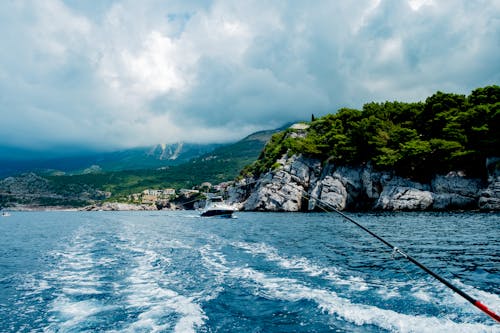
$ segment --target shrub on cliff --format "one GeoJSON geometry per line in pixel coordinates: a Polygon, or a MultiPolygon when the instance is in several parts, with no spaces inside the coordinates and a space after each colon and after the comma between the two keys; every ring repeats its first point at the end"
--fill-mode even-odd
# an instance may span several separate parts
{"type": "Polygon", "coordinates": [[[394,170],[401,175],[416,179],[427,179],[434,174],[446,172],[450,170],[463,170],[471,176],[485,176],[485,157],[498,155],[500,119],[500,86],[494,85],[476,89],[468,96],[457,94],[438,92],[427,98],[425,102],[410,103],[398,102],[368,103],[364,105],[362,110],[343,108],[336,113],[313,119],[304,135],[292,135],[295,130],[290,129],[274,135],[262,152],[258,160],[243,170],[242,175],[258,175],[270,169],[277,159],[287,152],[294,154],[299,153],[306,156],[345,165],[357,165],[371,162],[376,168],[394,170]]]}

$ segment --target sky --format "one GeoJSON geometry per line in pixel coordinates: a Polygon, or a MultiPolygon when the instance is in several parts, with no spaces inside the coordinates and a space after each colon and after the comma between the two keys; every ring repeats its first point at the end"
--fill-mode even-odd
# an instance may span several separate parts
{"type": "Polygon", "coordinates": [[[420,101],[438,91],[467,94],[475,88],[500,83],[500,0],[359,0],[291,1],[101,0],[5,0],[0,7],[0,116],[0,146],[39,150],[72,147],[76,149],[109,150],[183,141],[207,143],[235,141],[257,130],[277,128],[286,123],[335,112],[341,107],[361,108],[364,103],[374,101],[420,101]]]}

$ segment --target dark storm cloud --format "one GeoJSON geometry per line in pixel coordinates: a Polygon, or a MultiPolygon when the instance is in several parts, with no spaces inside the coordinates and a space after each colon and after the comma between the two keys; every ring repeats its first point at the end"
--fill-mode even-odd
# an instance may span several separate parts
{"type": "Polygon", "coordinates": [[[275,127],[287,122],[336,111],[341,106],[360,107],[364,102],[391,100],[418,101],[438,90],[466,93],[477,87],[500,82],[500,6],[497,1],[367,0],[363,1],[281,2],[247,1],[136,1],[126,0],[104,1],[95,6],[85,0],[10,1],[0,8],[0,23],[3,33],[0,50],[0,98],[3,129],[0,134],[0,145],[42,149],[62,145],[72,145],[106,149],[184,140],[205,142],[235,140],[254,130],[275,127]]]}

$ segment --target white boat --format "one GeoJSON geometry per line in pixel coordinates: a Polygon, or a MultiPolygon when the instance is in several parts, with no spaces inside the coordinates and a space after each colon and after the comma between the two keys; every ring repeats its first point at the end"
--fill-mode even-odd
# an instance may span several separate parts
{"type": "Polygon", "coordinates": [[[227,204],[223,201],[222,197],[213,197],[207,200],[206,205],[204,209],[201,214],[202,217],[220,217],[231,218],[233,213],[238,209],[232,206],[227,204]]]}
{"type": "Polygon", "coordinates": [[[3,217],[7,217],[11,215],[9,212],[2,211],[1,216],[3,217]]]}

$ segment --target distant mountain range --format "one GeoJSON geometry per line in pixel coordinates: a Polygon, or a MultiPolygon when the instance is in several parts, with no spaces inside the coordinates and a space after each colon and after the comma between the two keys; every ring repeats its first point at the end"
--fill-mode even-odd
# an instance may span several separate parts
{"type": "Polygon", "coordinates": [[[160,145],[155,147],[131,149],[107,154],[40,160],[14,160],[0,162],[0,169],[7,175],[21,174],[22,175],[5,178],[0,176],[0,207],[9,207],[17,205],[40,206],[68,206],[72,207],[86,205],[97,200],[102,200],[109,195],[114,199],[126,198],[128,194],[140,192],[145,189],[188,188],[207,182],[214,184],[235,179],[244,167],[254,162],[259,156],[262,150],[273,134],[283,129],[256,132],[237,142],[224,145],[192,145],[188,144],[160,145]],[[35,174],[27,171],[35,171],[35,174]]]}
{"type": "MultiPolygon", "coordinates": [[[[85,151],[77,148],[67,147],[63,149],[48,151],[38,151],[8,147],[0,145],[0,179],[10,176],[28,172],[33,172],[44,175],[72,175],[118,171],[162,169],[183,164],[199,158],[211,158],[224,156],[235,146],[241,148],[243,142],[255,141],[265,143],[269,139],[271,134],[282,130],[290,126],[291,123],[274,130],[266,130],[254,133],[236,143],[218,144],[197,144],[180,142],[169,144],[158,144],[153,146],[133,148],[107,152],[99,152],[85,151]]],[[[235,154],[240,155],[250,163],[254,161],[255,151],[236,149],[235,154]]],[[[264,147],[258,143],[254,148],[258,150],[257,154],[264,147]]]]}
{"type": "Polygon", "coordinates": [[[254,162],[259,156],[262,150],[273,134],[281,130],[270,130],[255,133],[235,143],[220,146],[207,153],[194,158],[187,162],[181,164],[152,169],[143,169],[89,173],[84,173],[72,175],[59,175],[45,176],[56,187],[62,189],[70,188],[74,184],[86,184],[95,189],[112,193],[113,198],[133,193],[139,192],[147,188],[159,189],[164,188],[190,188],[206,181],[214,184],[235,179],[244,167],[254,162]]]}
{"type": "Polygon", "coordinates": [[[182,164],[192,159],[214,150],[222,145],[218,144],[190,144],[181,142],[172,144],[160,144],[150,147],[146,147],[127,149],[118,151],[98,153],[85,153],[78,155],[67,157],[57,157],[45,156],[40,153],[27,151],[8,149],[0,149],[0,177],[4,177],[30,171],[46,174],[71,174],[92,173],[106,171],[115,171],[145,169],[154,169],[182,164]]]}

